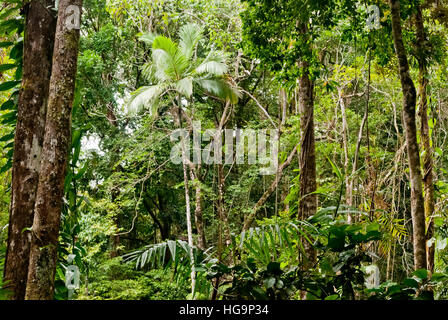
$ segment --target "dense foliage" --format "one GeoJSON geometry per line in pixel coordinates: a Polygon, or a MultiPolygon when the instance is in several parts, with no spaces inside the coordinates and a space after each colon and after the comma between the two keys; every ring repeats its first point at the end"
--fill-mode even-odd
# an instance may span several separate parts
{"type": "MultiPolygon", "coordinates": [[[[75,95],[72,114],[72,138],[65,180],[55,285],[55,299],[67,299],[66,272],[68,265],[78,266],[81,286],[75,290],[74,299],[124,300],[189,299],[312,299],[324,300],[367,299],[446,299],[448,295],[448,157],[447,153],[448,77],[448,2],[400,0],[403,35],[413,78],[418,82],[420,57],[414,20],[417,8],[422,8],[426,38],[428,118],[434,192],[434,210],[426,221],[435,227],[426,244],[435,248],[434,270],[415,269],[413,258],[410,174],[408,164],[405,129],[401,113],[403,98],[392,37],[391,12],[386,1],[150,0],[84,0],[75,95]],[[177,128],[192,130],[195,123],[201,122],[200,133],[235,128],[258,131],[279,129],[279,170],[270,175],[259,174],[267,163],[174,163],[170,158],[177,143],[169,138],[177,128]],[[297,214],[300,203],[300,144],[302,140],[299,80],[306,71],[300,61],[305,61],[313,82],[318,210],[304,220],[297,214]],[[377,5],[381,14],[378,28],[368,29],[369,12],[365,5],[377,5]],[[250,216],[255,218],[249,229],[243,227],[250,216]],[[309,258],[310,247],[316,256],[309,258]]],[[[18,94],[21,81],[24,12],[21,1],[7,1],[0,8],[0,286],[8,235],[11,176],[18,94]]],[[[417,117],[417,140],[422,144],[421,117],[417,117]]],[[[211,135],[199,146],[203,151],[215,138],[211,135]]],[[[425,148],[420,148],[420,157],[425,158],[425,148]]],[[[6,298],[7,290],[2,290],[0,299],[6,298]]],[[[225,153],[225,146],[213,152],[225,153]]]]}

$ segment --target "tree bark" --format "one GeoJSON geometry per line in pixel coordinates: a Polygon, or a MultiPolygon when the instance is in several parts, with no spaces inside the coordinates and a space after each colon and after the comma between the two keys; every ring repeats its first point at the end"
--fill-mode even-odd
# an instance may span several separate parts
{"type": "Polygon", "coordinates": [[[218,217],[220,222],[218,228],[219,228],[218,251],[218,257],[220,261],[225,248],[231,245],[231,236],[229,223],[228,219],[228,215],[226,211],[225,190],[225,183],[224,166],[221,164],[217,164],[217,180],[218,194],[217,205],[218,217]]]}
{"type": "Polygon", "coordinates": [[[73,13],[67,7],[72,6],[78,7],[81,13],[82,0],[59,0],[59,6],[53,58],[53,66],[51,78],[43,148],[35,208],[35,214],[31,233],[32,233],[29,267],[26,294],[26,300],[48,300],[53,298],[54,292],[54,279],[57,262],[57,249],[65,174],[67,165],[68,151],[71,141],[71,113],[74,95],[79,39],[79,29],[69,29],[68,21],[73,13]]]}
{"type": "Polygon", "coordinates": [[[434,262],[435,248],[434,244],[428,245],[429,240],[434,236],[434,227],[432,217],[434,210],[434,198],[433,151],[431,147],[431,139],[428,121],[428,107],[427,100],[428,72],[425,58],[425,50],[427,42],[425,32],[421,6],[419,6],[415,18],[415,23],[417,34],[417,41],[416,43],[419,67],[419,111],[421,122],[421,145],[424,152],[423,163],[424,205],[426,224],[426,241],[427,267],[432,273],[434,270],[434,262]]]}
{"type": "Polygon", "coordinates": [[[195,209],[194,213],[195,219],[195,223],[198,235],[198,247],[203,250],[206,248],[206,239],[203,219],[202,208],[202,191],[200,181],[199,179],[200,165],[198,165],[196,174],[191,168],[190,170],[190,174],[192,181],[195,181],[195,209]]]}
{"type": "MultiPolygon", "coordinates": [[[[308,70],[309,66],[307,62],[301,62],[301,66],[303,74],[300,78],[299,83],[299,106],[301,133],[301,145],[299,158],[300,176],[299,182],[300,186],[299,201],[298,218],[304,220],[316,213],[317,207],[317,195],[313,193],[317,190],[316,175],[316,163],[315,144],[314,121],[314,85],[312,81],[308,70]]],[[[304,241],[306,256],[305,268],[312,266],[317,259],[314,247],[306,241],[304,241]]]]}
{"type": "MultiPolygon", "coordinates": [[[[348,127],[344,94],[342,88],[338,89],[338,94],[339,104],[341,109],[342,123],[342,135],[343,139],[344,159],[345,182],[346,186],[346,204],[351,207],[353,204],[352,192],[349,173],[349,154],[348,127]]],[[[353,218],[350,212],[348,215],[348,221],[350,224],[353,218]]]]}
{"type": "Polygon", "coordinates": [[[4,275],[4,279],[7,284],[7,288],[12,290],[12,299],[22,301],[25,297],[26,283],[28,272],[30,241],[30,233],[26,230],[31,227],[34,215],[34,210],[40,165],[41,152],[44,138],[44,128],[52,64],[52,58],[56,20],[51,13],[50,8],[54,6],[54,1],[47,0],[43,1],[34,0],[29,3],[26,16],[23,62],[23,72],[22,85],[19,95],[17,125],[15,133],[15,146],[13,160],[11,198],[9,222],[9,232],[4,275]]]}
{"type": "MultiPolygon", "coordinates": [[[[183,173],[185,193],[186,211],[187,234],[189,247],[190,247],[189,253],[190,257],[191,269],[190,277],[191,281],[191,290],[192,298],[194,298],[195,289],[196,281],[196,274],[194,270],[194,255],[193,248],[194,244],[193,242],[191,214],[190,195],[189,191],[188,170],[187,164],[189,160],[187,156],[187,142],[182,132],[181,137],[181,149],[182,159],[183,173]]],[[[178,94],[177,101],[177,106],[174,108],[172,110],[174,121],[181,130],[182,128],[182,115],[181,102],[181,98],[178,94]]]]}
{"type": "Polygon", "coordinates": [[[305,219],[310,216],[315,214],[317,207],[317,195],[313,194],[316,190],[316,163],[315,146],[314,123],[314,108],[313,95],[314,91],[313,86],[308,69],[308,63],[302,61],[301,66],[303,74],[299,81],[299,105],[301,132],[301,145],[299,158],[300,160],[300,200],[298,212],[299,219],[305,219]]]}
{"type": "Polygon", "coordinates": [[[408,157],[410,173],[411,193],[411,210],[413,230],[414,264],[415,269],[427,268],[426,257],[425,213],[422,191],[422,178],[420,168],[420,160],[419,147],[417,141],[417,135],[415,114],[416,100],[416,92],[414,84],[410,75],[409,66],[402,37],[402,33],[400,11],[400,0],[389,0],[391,10],[392,24],[392,28],[395,50],[398,60],[400,77],[403,95],[403,119],[407,144],[408,157]]]}

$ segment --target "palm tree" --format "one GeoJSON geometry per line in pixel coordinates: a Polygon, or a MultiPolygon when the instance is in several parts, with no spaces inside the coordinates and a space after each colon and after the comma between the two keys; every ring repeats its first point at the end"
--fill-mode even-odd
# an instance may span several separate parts
{"type": "MultiPolygon", "coordinates": [[[[235,103],[238,101],[238,92],[223,78],[228,70],[224,53],[212,49],[203,57],[198,57],[197,46],[203,38],[202,28],[195,24],[186,24],[180,29],[178,45],[169,38],[148,33],[143,35],[139,38],[152,47],[151,61],[143,66],[143,74],[151,84],[140,88],[133,93],[128,106],[130,112],[135,113],[144,108],[150,108],[152,116],[156,116],[159,105],[162,97],[167,96],[175,106],[176,112],[172,112],[178,127],[182,126],[181,111],[183,98],[189,101],[196,92],[235,103]]],[[[195,283],[193,244],[191,217],[185,144],[183,136],[181,136],[184,181],[186,205],[186,211],[188,242],[190,249],[192,294],[194,297],[195,283]]]]}
{"type": "Polygon", "coordinates": [[[169,38],[148,33],[142,35],[140,39],[152,46],[152,58],[150,62],[145,64],[143,68],[143,74],[152,84],[148,86],[143,86],[134,92],[128,106],[130,112],[135,113],[143,107],[151,107],[154,116],[158,109],[161,97],[170,94],[178,98],[184,97],[190,99],[195,90],[223,99],[228,99],[233,103],[238,102],[238,92],[222,77],[228,72],[225,56],[222,52],[214,50],[209,51],[204,57],[197,57],[196,50],[198,43],[203,39],[202,28],[194,24],[186,24],[179,31],[179,44],[175,43],[169,38]]]}

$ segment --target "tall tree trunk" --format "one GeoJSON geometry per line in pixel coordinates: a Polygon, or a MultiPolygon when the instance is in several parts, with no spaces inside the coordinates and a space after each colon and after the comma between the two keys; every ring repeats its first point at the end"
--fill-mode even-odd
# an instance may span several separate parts
{"type": "Polygon", "coordinates": [[[416,90],[410,74],[408,62],[402,37],[402,33],[400,11],[400,0],[389,0],[391,10],[392,24],[392,28],[395,50],[398,60],[400,77],[403,95],[403,120],[405,128],[410,173],[411,191],[411,210],[413,229],[414,263],[415,269],[426,268],[426,246],[425,223],[425,215],[422,191],[422,179],[420,165],[420,157],[417,136],[415,113],[416,101],[416,90]]]}
{"type": "MultiPolygon", "coordinates": [[[[317,209],[317,195],[314,193],[317,187],[316,182],[316,164],[315,145],[314,122],[314,101],[313,103],[314,86],[309,74],[309,66],[307,62],[301,62],[301,65],[303,74],[299,81],[299,104],[301,135],[301,145],[299,158],[300,168],[300,186],[298,215],[299,219],[305,219],[315,214],[317,209]]],[[[305,241],[305,247],[308,263],[305,265],[311,266],[316,259],[316,253],[312,245],[305,241]]]]}
{"type": "Polygon", "coordinates": [[[64,182],[69,148],[71,140],[71,114],[74,95],[79,39],[79,29],[71,28],[68,22],[72,17],[76,18],[68,6],[76,6],[81,13],[82,0],[60,0],[53,58],[53,66],[51,78],[43,148],[35,208],[35,214],[32,229],[32,234],[27,286],[26,291],[26,300],[45,300],[52,299],[54,294],[54,279],[57,261],[57,250],[64,182]]]}
{"type": "Polygon", "coordinates": [[[192,180],[196,180],[195,183],[195,210],[194,214],[195,218],[195,222],[198,235],[198,247],[204,250],[206,247],[206,239],[203,219],[202,208],[202,190],[201,185],[199,179],[199,174],[201,166],[199,164],[197,167],[197,171],[193,169],[190,170],[190,175],[192,180]]]}
{"type": "MultiPolygon", "coordinates": [[[[349,173],[349,154],[348,127],[345,100],[344,94],[342,88],[338,89],[338,94],[339,104],[341,109],[342,123],[342,135],[343,139],[344,159],[345,182],[346,188],[346,204],[351,207],[353,203],[351,184],[351,181],[349,173]]],[[[348,215],[348,222],[351,223],[353,219],[352,215],[350,212],[348,215]]]]}
{"type": "Polygon", "coordinates": [[[191,272],[190,276],[191,278],[191,285],[192,297],[194,296],[196,279],[196,275],[194,269],[194,257],[193,248],[192,225],[191,217],[190,200],[188,181],[188,174],[187,170],[188,170],[187,166],[185,162],[186,156],[185,147],[185,143],[186,142],[182,141],[182,152],[183,164],[184,184],[185,190],[186,210],[187,228],[188,242],[190,250],[191,272]]]}
{"type": "Polygon", "coordinates": [[[286,89],[282,88],[279,91],[279,101],[281,108],[281,124],[283,127],[286,123],[287,118],[288,102],[288,98],[287,94],[286,89]]]}
{"type": "Polygon", "coordinates": [[[362,140],[365,125],[366,125],[368,117],[368,113],[366,112],[365,112],[358,132],[358,136],[355,150],[353,162],[352,167],[351,177],[349,185],[349,189],[350,189],[348,193],[349,198],[348,202],[349,206],[354,206],[354,204],[353,191],[356,178],[356,173],[358,169],[358,164],[359,156],[362,140]]]}
{"type": "Polygon", "coordinates": [[[299,218],[304,219],[316,213],[317,205],[317,196],[313,194],[316,190],[316,166],[315,143],[314,129],[313,86],[308,70],[308,64],[304,62],[301,63],[304,75],[300,78],[299,101],[299,110],[301,118],[300,122],[301,128],[301,144],[299,160],[300,158],[300,193],[299,218]]]}
{"type": "Polygon", "coordinates": [[[300,163],[300,192],[299,215],[299,219],[305,219],[315,213],[317,208],[317,196],[312,193],[316,191],[316,156],[314,134],[314,92],[313,83],[310,78],[309,70],[309,66],[307,62],[301,62],[301,66],[303,74],[300,78],[299,83],[299,106],[300,120],[301,142],[300,153],[299,157],[300,163]]]}
{"type": "Polygon", "coordinates": [[[427,267],[432,273],[434,270],[434,262],[435,248],[434,244],[428,246],[428,241],[434,236],[434,227],[432,217],[434,211],[433,158],[433,152],[431,146],[431,140],[428,119],[427,89],[428,83],[428,77],[427,66],[425,60],[425,50],[427,43],[423,19],[421,6],[419,6],[415,18],[415,23],[417,34],[417,40],[416,44],[418,57],[419,69],[419,110],[421,122],[421,145],[424,152],[423,164],[424,204],[426,223],[426,241],[427,267]]]}
{"type": "MultiPolygon", "coordinates": [[[[120,220],[118,215],[114,217],[114,222],[116,227],[117,233],[118,234],[115,234],[110,237],[110,241],[112,245],[112,249],[110,253],[110,258],[115,258],[119,256],[120,237],[119,230],[120,220]]],[[[118,187],[114,187],[111,191],[111,199],[112,203],[116,203],[116,199],[119,197],[120,191],[118,187]]],[[[119,171],[120,166],[118,166],[118,170],[114,170],[115,172],[119,171]]]]}
{"type": "Polygon", "coordinates": [[[217,164],[217,180],[218,194],[217,205],[218,217],[220,222],[218,228],[219,228],[218,251],[218,256],[221,261],[222,255],[226,246],[231,246],[231,239],[230,228],[228,219],[228,215],[226,211],[225,194],[225,183],[224,166],[221,164],[217,164]]]}
{"type": "MultiPolygon", "coordinates": [[[[191,271],[190,275],[191,283],[191,289],[192,297],[194,297],[196,281],[196,274],[194,270],[194,261],[193,242],[191,213],[191,209],[189,187],[188,169],[187,164],[189,160],[187,156],[186,142],[183,133],[181,133],[181,149],[183,170],[184,184],[185,191],[186,211],[187,232],[188,242],[190,248],[189,252],[191,265],[191,271]]],[[[182,119],[181,98],[179,95],[177,98],[177,106],[174,108],[172,110],[174,121],[181,130],[182,128],[182,119]]]]}
{"type": "Polygon", "coordinates": [[[49,8],[54,7],[54,1],[47,0],[43,1],[32,0],[27,6],[24,46],[22,86],[19,95],[17,125],[15,133],[15,146],[13,159],[11,201],[9,223],[9,232],[4,273],[4,280],[12,291],[12,299],[21,300],[25,298],[26,283],[28,272],[30,241],[30,232],[23,232],[32,226],[37,187],[39,176],[41,154],[44,137],[45,120],[51,72],[54,39],[56,20],[52,15],[49,8]]]}

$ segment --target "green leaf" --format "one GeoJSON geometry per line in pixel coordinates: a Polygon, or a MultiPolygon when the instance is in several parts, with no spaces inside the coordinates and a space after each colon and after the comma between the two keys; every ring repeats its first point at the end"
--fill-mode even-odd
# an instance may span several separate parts
{"type": "Polygon", "coordinates": [[[227,71],[226,59],[223,53],[215,51],[209,52],[209,54],[199,66],[195,68],[196,73],[201,74],[208,74],[214,76],[220,76],[224,75],[227,71]]]}
{"type": "Polygon", "coordinates": [[[14,124],[16,122],[17,116],[17,112],[15,111],[11,111],[13,112],[10,112],[1,116],[0,118],[0,122],[3,124],[14,124]]]}
{"type": "Polygon", "coordinates": [[[16,60],[21,60],[23,55],[23,41],[21,41],[14,45],[14,46],[11,50],[9,56],[11,59],[16,60]]]}
{"type": "Polygon", "coordinates": [[[17,67],[17,65],[13,64],[4,64],[0,65],[0,72],[1,72],[13,69],[17,67]]]}
{"type": "Polygon", "coordinates": [[[7,101],[1,105],[0,110],[1,111],[10,110],[14,109],[15,104],[14,103],[12,100],[9,100],[7,101]]]}
{"type": "Polygon", "coordinates": [[[327,157],[327,159],[331,165],[333,169],[333,171],[337,176],[340,181],[343,181],[344,179],[344,178],[338,167],[331,161],[329,157],[327,157]]]}
{"type": "Polygon", "coordinates": [[[0,42],[0,48],[6,48],[11,46],[15,43],[11,42],[7,41],[8,42],[0,42]]]}
{"type": "Polygon", "coordinates": [[[15,30],[20,28],[23,24],[22,21],[21,21],[17,19],[9,19],[0,23],[0,29],[1,31],[6,33],[10,33],[15,30]]]}
{"type": "Polygon", "coordinates": [[[0,142],[7,142],[15,138],[13,137],[15,136],[14,133],[10,133],[10,134],[4,136],[0,138],[0,142]]]}
{"type": "Polygon", "coordinates": [[[191,77],[187,77],[182,79],[176,83],[176,90],[183,95],[189,98],[193,93],[193,82],[191,77]]]}
{"type": "Polygon", "coordinates": [[[203,28],[195,24],[189,23],[181,27],[179,34],[180,39],[179,44],[179,48],[182,53],[188,61],[192,57],[195,47],[202,37],[203,28]]]}
{"type": "Polygon", "coordinates": [[[170,39],[162,36],[161,36],[159,36],[154,39],[153,46],[152,58],[154,63],[156,67],[155,75],[160,82],[167,81],[171,81],[176,80],[182,78],[183,72],[187,69],[189,65],[188,61],[184,55],[180,52],[176,44],[170,39]]]}
{"type": "Polygon", "coordinates": [[[439,273],[436,272],[431,275],[431,281],[436,282],[440,282],[448,278],[447,274],[439,273]]]}
{"type": "Polygon", "coordinates": [[[21,81],[7,81],[0,84],[0,91],[5,91],[9,90],[13,88],[21,83],[21,81]]]}
{"type": "Polygon", "coordinates": [[[238,103],[238,94],[236,90],[230,87],[230,85],[221,79],[198,79],[196,81],[199,86],[207,92],[220,98],[228,100],[234,104],[238,103]]]}
{"type": "Polygon", "coordinates": [[[408,287],[417,289],[419,286],[418,282],[414,279],[410,278],[408,278],[404,280],[403,284],[407,286],[408,287]]]}
{"type": "Polygon", "coordinates": [[[167,241],[168,245],[171,255],[173,261],[177,260],[176,259],[176,255],[177,243],[175,241],[169,240],[167,241]]]}
{"type": "Polygon", "coordinates": [[[10,169],[12,168],[12,161],[8,161],[5,165],[0,168],[0,174],[2,174],[6,172],[10,169]]]}
{"type": "Polygon", "coordinates": [[[155,34],[151,33],[145,33],[139,36],[139,40],[144,42],[152,46],[155,38],[158,37],[155,34]]]}
{"type": "Polygon", "coordinates": [[[270,262],[267,267],[267,271],[271,273],[280,273],[282,272],[280,267],[280,263],[276,262],[270,262]]]}
{"type": "Polygon", "coordinates": [[[414,275],[418,278],[424,280],[428,278],[428,271],[425,269],[419,269],[415,271],[414,271],[413,275],[414,275]]]}
{"type": "MultiPolygon", "coordinates": [[[[145,86],[140,88],[132,93],[131,99],[128,104],[128,109],[130,114],[136,114],[140,109],[144,107],[148,107],[149,105],[156,106],[158,105],[158,100],[160,96],[164,91],[165,87],[161,85],[156,85],[152,86],[145,86]]],[[[155,111],[153,107],[152,111],[152,115],[154,115],[155,111]]]]}

